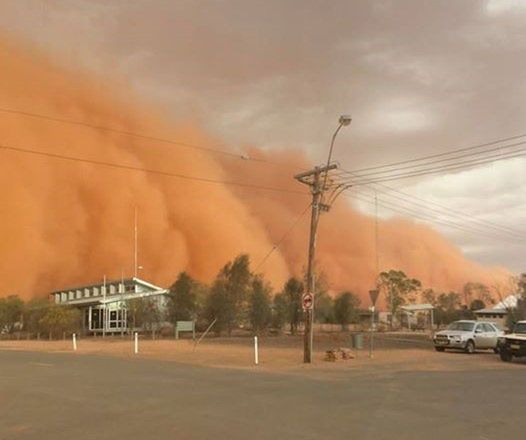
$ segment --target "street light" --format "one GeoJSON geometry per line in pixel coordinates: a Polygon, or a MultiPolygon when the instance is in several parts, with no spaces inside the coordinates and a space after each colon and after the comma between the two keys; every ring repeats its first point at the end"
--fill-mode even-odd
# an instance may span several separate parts
{"type": "Polygon", "coordinates": [[[350,124],[352,120],[351,116],[349,115],[341,115],[339,119],[340,124],[346,126],[350,124]]]}
{"type": "Polygon", "coordinates": [[[330,164],[331,159],[335,140],[338,133],[343,126],[347,126],[351,124],[352,119],[350,115],[341,115],[339,119],[339,124],[332,137],[327,161],[326,165],[326,169],[324,179],[322,190],[323,192],[325,189],[328,176],[328,168],[330,164]]]}

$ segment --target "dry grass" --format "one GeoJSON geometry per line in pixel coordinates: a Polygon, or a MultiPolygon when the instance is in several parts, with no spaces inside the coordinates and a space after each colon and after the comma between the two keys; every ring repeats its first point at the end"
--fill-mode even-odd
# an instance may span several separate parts
{"type": "MultiPolygon", "coordinates": [[[[401,349],[380,347],[370,359],[367,349],[355,351],[355,359],[332,362],[324,362],[325,348],[343,346],[348,337],[328,335],[317,337],[313,365],[302,364],[302,340],[298,337],[270,337],[260,339],[259,359],[260,363],[256,370],[272,372],[311,374],[352,371],[392,373],[398,371],[454,371],[470,369],[498,369],[515,367],[503,363],[492,353],[481,353],[470,356],[462,353],[437,353],[427,348],[405,347],[401,349]]],[[[133,353],[133,341],[128,337],[124,339],[118,338],[87,338],[78,341],[78,349],[75,353],[79,355],[92,355],[115,356],[131,358],[150,358],[208,367],[254,369],[254,358],[253,339],[248,337],[226,338],[212,338],[204,341],[194,350],[194,342],[188,339],[178,340],[140,340],[138,356],[133,353]]],[[[0,350],[15,350],[73,353],[71,341],[21,341],[0,341],[0,350]]]]}

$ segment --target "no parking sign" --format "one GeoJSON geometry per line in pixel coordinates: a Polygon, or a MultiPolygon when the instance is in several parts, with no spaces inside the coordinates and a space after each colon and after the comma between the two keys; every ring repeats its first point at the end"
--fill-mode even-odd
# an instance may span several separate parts
{"type": "Polygon", "coordinates": [[[313,309],[313,305],[314,299],[312,294],[307,292],[308,293],[303,294],[302,299],[302,304],[303,310],[311,310],[313,309]]]}

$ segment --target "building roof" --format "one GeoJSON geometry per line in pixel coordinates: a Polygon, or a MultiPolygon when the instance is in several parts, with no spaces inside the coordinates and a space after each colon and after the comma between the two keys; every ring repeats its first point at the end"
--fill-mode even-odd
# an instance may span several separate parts
{"type": "Polygon", "coordinates": [[[399,307],[403,310],[409,312],[424,311],[429,310],[433,310],[434,306],[431,304],[408,304],[410,305],[406,305],[399,307]]]}
{"type": "MultiPolygon", "coordinates": [[[[146,281],[138,278],[133,277],[129,278],[114,280],[106,280],[106,285],[110,285],[121,284],[128,285],[139,284],[149,288],[153,290],[163,290],[162,288],[146,281]]],[[[99,287],[104,285],[104,281],[99,281],[101,282],[88,284],[54,290],[51,294],[63,292],[73,291],[86,289],[90,289],[95,287],[99,287]]]]}
{"type": "Polygon", "coordinates": [[[104,294],[98,290],[94,294],[94,288],[102,288],[105,282],[80,286],[72,288],[58,290],[51,293],[50,297],[54,298],[55,303],[63,305],[82,306],[86,306],[126,301],[131,299],[157,296],[167,294],[169,291],[146,281],[136,278],[129,278],[129,279],[113,281],[106,281],[106,286],[117,285],[132,286],[132,290],[124,289],[104,294]],[[142,286],[137,292],[136,286],[142,286]],[[73,295],[69,292],[80,292],[73,295]],[[62,299],[65,294],[66,298],[62,299]]]}
{"type": "Polygon", "coordinates": [[[484,308],[486,309],[475,310],[474,313],[477,314],[485,315],[486,314],[507,314],[507,310],[502,308],[484,308]]]}
{"type": "Polygon", "coordinates": [[[520,295],[518,294],[513,294],[515,295],[510,295],[505,298],[494,306],[493,308],[496,309],[508,309],[517,307],[518,299],[519,301],[520,295]]]}

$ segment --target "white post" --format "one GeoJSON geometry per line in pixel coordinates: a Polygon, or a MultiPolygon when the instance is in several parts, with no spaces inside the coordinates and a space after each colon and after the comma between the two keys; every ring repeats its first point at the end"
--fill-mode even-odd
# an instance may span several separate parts
{"type": "Polygon", "coordinates": [[[135,332],[134,335],[134,353],[137,354],[138,354],[138,332],[135,332]]]}
{"type": "Polygon", "coordinates": [[[77,345],[76,334],[74,333],[72,334],[73,350],[76,351],[77,351],[77,345]]]}
{"type": "Polygon", "coordinates": [[[137,210],[137,206],[135,206],[134,213],[134,277],[137,278],[138,276],[138,230],[137,219],[138,215],[137,210]]]}
{"type": "Polygon", "coordinates": [[[259,361],[258,350],[258,338],[256,335],[254,338],[254,357],[255,355],[254,362],[255,360],[255,365],[258,365],[259,361]]]}
{"type": "Polygon", "coordinates": [[[102,334],[103,338],[105,337],[106,329],[106,311],[107,313],[106,307],[107,309],[106,302],[106,275],[104,275],[103,282],[103,306],[101,310],[102,314],[102,334]]]}

